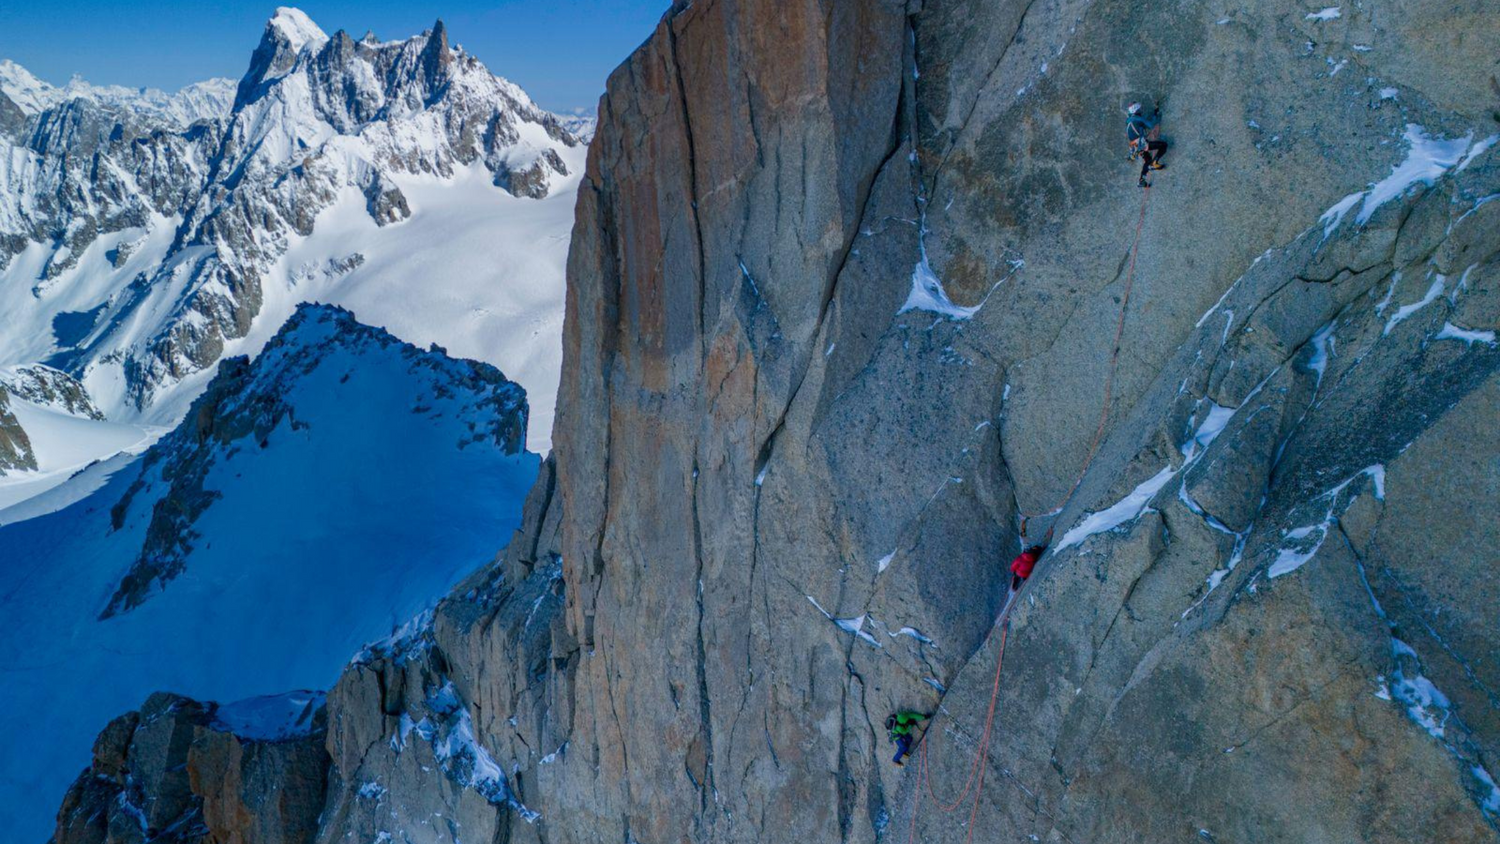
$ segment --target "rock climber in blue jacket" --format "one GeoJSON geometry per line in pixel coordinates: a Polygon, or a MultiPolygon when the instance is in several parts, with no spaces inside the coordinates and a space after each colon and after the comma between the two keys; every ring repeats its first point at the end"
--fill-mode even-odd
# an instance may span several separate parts
{"type": "Polygon", "coordinates": [[[1160,108],[1156,108],[1150,116],[1145,115],[1141,103],[1135,102],[1129,105],[1127,109],[1128,114],[1126,127],[1131,159],[1139,156],[1143,161],[1138,186],[1145,188],[1151,186],[1147,178],[1149,171],[1165,169],[1161,159],[1169,144],[1160,139],[1160,108]]]}

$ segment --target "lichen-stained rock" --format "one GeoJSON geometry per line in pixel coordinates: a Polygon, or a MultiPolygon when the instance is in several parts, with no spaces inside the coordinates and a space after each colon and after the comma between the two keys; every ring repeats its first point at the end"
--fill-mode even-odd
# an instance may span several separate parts
{"type": "MultiPolygon", "coordinates": [[[[1493,834],[1475,775],[1373,692],[1393,657],[1355,577],[1337,580],[1338,611],[1303,606],[1297,632],[1255,640],[1288,667],[1248,672],[1198,664],[1186,630],[1231,655],[1272,611],[1231,596],[1292,589],[1303,569],[1267,571],[1305,556],[1328,520],[1372,495],[1369,478],[1333,489],[1397,449],[1495,367],[1488,345],[1456,341],[1440,361],[1423,350],[1474,288],[1391,319],[1430,290],[1429,261],[1495,190],[1489,128],[1410,92],[1382,100],[1381,55],[1367,11],[1348,11],[1330,43],[1314,10],[1263,4],[1228,15],[1200,4],[978,4],[954,0],[901,9],[822,3],[816,34],[893,46],[867,51],[855,84],[867,104],[850,110],[822,91],[791,99],[780,92],[809,63],[838,79],[837,51],[806,43],[805,5],[697,3],[676,10],[612,80],[581,200],[570,269],[568,356],[557,436],[569,626],[581,642],[573,738],[557,787],[532,804],[559,837],[714,840],[873,839],[910,820],[914,787],[882,766],[879,721],[894,707],[945,708],[936,729],[978,739],[998,645],[989,634],[1020,514],[1067,504],[1055,520],[1059,538],[1141,489],[1139,506],[1115,521],[1135,542],[1084,541],[1044,564],[1029,601],[1050,594],[1065,567],[1086,566],[1069,597],[1019,615],[1000,711],[1005,715],[980,827],[995,839],[1031,834],[1148,841],[1232,825],[1164,804],[1138,823],[1101,795],[1135,787],[1212,802],[1210,786],[1181,772],[1211,762],[1260,785],[1238,810],[1272,837],[1294,840],[1323,818],[1336,838],[1401,841],[1427,821],[1461,841],[1493,834]],[[1371,697],[1316,710],[1317,727],[1379,717],[1399,738],[1373,738],[1352,772],[1315,793],[1292,784],[1341,750],[1308,742],[1308,768],[1270,766],[1302,742],[1293,729],[1253,751],[1223,751],[1284,711],[1281,688],[1371,697]],[[1121,159],[1125,102],[1160,101],[1174,150],[1148,193],[1121,159]],[[1229,714],[1225,725],[1187,729],[1163,714],[1121,723],[1122,688],[1200,695],[1229,714]],[[823,121],[890,145],[810,170],[792,185],[778,174],[818,156],[823,121]],[[1023,793],[996,771],[1011,769],[1055,818],[1037,831],[1029,801],[1008,812],[994,804],[1023,793]],[[1100,761],[1130,747],[1189,760],[1159,769],[1100,761]],[[816,191],[828,179],[858,186],[859,221],[816,191]],[[748,56],[737,23],[752,20],[765,40],[748,56]],[[1400,184],[1403,158],[1443,162],[1400,184]],[[1401,794],[1335,813],[1351,793],[1401,794]],[[777,233],[813,217],[821,223],[788,244],[777,233]],[[809,255],[838,260],[830,288],[809,255]],[[1087,770],[1093,779],[1074,799],[1069,783],[1087,770]],[[1394,392],[1381,381],[1395,372],[1412,373],[1394,392]]],[[[1500,244],[1491,230],[1463,251],[1476,279],[1500,244]]],[[[973,758],[958,752],[935,777],[958,794],[973,758]]],[[[955,832],[922,813],[916,823],[931,837],[955,832]]]]}
{"type": "MultiPolygon", "coordinates": [[[[581,643],[574,731],[552,800],[568,811],[544,812],[552,835],[671,840],[695,836],[748,836],[764,817],[770,838],[825,834],[841,787],[823,773],[842,766],[839,720],[811,735],[792,702],[808,690],[779,678],[804,674],[805,658],[841,647],[829,624],[806,598],[809,591],[840,612],[839,598],[822,587],[789,591],[777,570],[800,577],[808,549],[756,549],[756,514],[775,493],[783,438],[799,453],[808,422],[791,438],[793,406],[827,358],[825,320],[871,218],[877,178],[897,156],[903,131],[899,106],[909,36],[901,3],[682,3],[664,19],[653,38],[612,77],[578,208],[564,349],[577,363],[565,374],[558,450],[570,626],[581,643]],[[807,812],[781,813],[788,803],[817,807],[807,812]]],[[[879,211],[911,219],[908,191],[885,194],[879,211]]],[[[795,494],[780,496],[776,509],[798,506],[795,494]]],[[[908,179],[901,164],[887,178],[908,179]]]]}
{"type": "MultiPolygon", "coordinates": [[[[1425,263],[1493,190],[1493,164],[1450,161],[1413,191],[1375,189],[1329,215],[1321,213],[1380,180],[1422,139],[1462,137],[1468,119],[1427,105],[1404,111],[1287,36],[1318,24],[1293,11],[1251,8],[1223,22],[1194,4],[1139,11],[1096,5],[930,3],[882,18],[879,6],[823,5],[819,33],[894,46],[868,53],[856,83],[869,102],[860,110],[823,99],[823,92],[787,98],[787,76],[823,54],[806,36],[803,6],[696,4],[675,11],[613,80],[581,197],[571,267],[564,394],[557,447],[569,627],[580,646],[568,756],[529,803],[551,834],[569,840],[870,840],[909,820],[914,787],[881,765],[878,723],[896,706],[931,708],[948,687],[939,728],[974,740],[982,723],[997,649],[988,631],[1004,586],[997,569],[1015,546],[1015,517],[1067,493],[1075,474],[1089,470],[1057,522],[1059,534],[1166,471],[1166,483],[1144,497],[1165,515],[1122,519],[1135,541],[1118,547],[1098,538],[1043,565],[1037,601],[1061,585],[1063,567],[1088,566],[1051,610],[1018,614],[991,783],[1033,772],[1052,820],[1040,833],[1129,839],[1198,834],[1188,811],[1166,805],[1136,825],[1105,794],[1156,787],[1165,796],[1207,787],[1180,772],[1099,761],[1124,747],[1238,768],[1222,777],[1257,781],[1240,813],[1290,841],[1327,813],[1328,830],[1401,841],[1427,818],[1458,840],[1491,834],[1476,777],[1375,696],[1374,675],[1391,670],[1356,578],[1337,581],[1344,610],[1315,616],[1352,629],[1327,656],[1316,625],[1265,640],[1298,668],[1254,673],[1196,664],[1185,624],[1229,655],[1249,634],[1230,631],[1225,598],[1271,589],[1281,534],[1374,493],[1325,494],[1372,461],[1395,452],[1324,441],[1313,464],[1328,483],[1313,484],[1299,443],[1333,435],[1351,418],[1340,402],[1368,403],[1372,382],[1346,374],[1357,339],[1418,330],[1408,315],[1386,333],[1396,309],[1421,300],[1425,263]],[[1223,751],[1279,713],[1287,687],[1370,692],[1358,705],[1318,709],[1319,730],[1341,719],[1381,717],[1393,732],[1384,744],[1378,731],[1352,774],[1305,799],[1292,816],[1277,807],[1298,796],[1294,732],[1248,754],[1223,751]],[[1148,195],[1118,161],[1123,105],[1130,98],[1164,99],[1174,167],[1148,195]],[[1136,716],[1118,735],[1121,688],[1175,688],[1231,713],[1225,726],[1182,730],[1168,715],[1136,716]],[[870,140],[890,121],[889,145],[789,183],[779,174],[816,156],[824,119],[870,140]],[[1103,441],[1096,457],[1089,447],[1127,281],[1133,283],[1103,441]],[[861,218],[816,188],[830,179],[857,186],[861,218]],[[1270,56],[1227,98],[1220,79],[1252,54],[1270,56]],[[1352,811],[1322,813],[1352,791],[1403,794],[1352,811]],[[777,34],[746,55],[740,21],[777,34]],[[822,224],[788,244],[777,233],[814,216],[822,224]],[[1316,109],[1289,110],[1310,77],[1316,109]],[[831,288],[811,257],[837,258],[831,288]],[[1072,798],[1068,782],[1089,770],[1092,784],[1072,798]],[[1400,282],[1384,316],[1372,313],[1385,290],[1400,282]],[[883,60],[902,54],[902,70],[884,77],[883,60]],[[1375,669],[1364,686],[1345,663],[1375,669]]],[[[1390,394],[1391,431],[1472,389],[1435,373],[1492,372],[1484,344],[1415,384],[1411,414],[1390,394]]],[[[982,800],[991,835],[1029,834],[1036,815],[993,805],[1018,793],[1013,784],[982,800]]],[[[1421,313],[1419,333],[1388,342],[1400,350],[1373,372],[1410,371],[1439,309],[1421,313]]],[[[1464,249],[1466,264],[1484,265],[1498,245],[1492,231],[1464,249]]],[[[957,793],[969,756],[933,774],[957,793]]],[[[1308,748],[1308,760],[1331,759],[1341,739],[1308,748]]]]}
{"type": "Polygon", "coordinates": [[[194,749],[189,765],[194,792],[201,795],[203,822],[217,843],[240,844],[312,842],[325,799],[327,756],[321,741],[247,742],[230,733],[214,731],[203,737],[194,749]]]}

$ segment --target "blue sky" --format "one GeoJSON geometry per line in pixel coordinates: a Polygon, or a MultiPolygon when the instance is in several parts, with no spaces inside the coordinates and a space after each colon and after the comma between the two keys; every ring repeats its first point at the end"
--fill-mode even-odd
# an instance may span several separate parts
{"type": "Polygon", "coordinates": [[[451,38],[486,63],[490,70],[521,85],[544,107],[560,112],[595,107],[608,73],[648,36],[671,0],[311,0],[307,2],[227,0],[168,0],[122,3],[117,0],[0,0],[0,58],[13,59],[47,82],[63,83],[76,72],[92,83],[173,89],[212,76],[241,77],[266,21],[278,5],[297,5],[329,33],[343,28],[357,38],[369,29],[382,39],[402,38],[429,28],[441,17],[451,38]]]}

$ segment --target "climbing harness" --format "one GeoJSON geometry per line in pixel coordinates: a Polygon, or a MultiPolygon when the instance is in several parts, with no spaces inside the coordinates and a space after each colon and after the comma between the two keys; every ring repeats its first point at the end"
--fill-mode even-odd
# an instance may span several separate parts
{"type": "MultiPolygon", "coordinates": [[[[932,787],[930,776],[929,745],[926,732],[920,739],[917,751],[920,782],[913,785],[913,800],[908,844],[915,842],[917,816],[921,808],[924,788],[936,807],[946,814],[960,807],[973,791],[965,843],[972,844],[980,799],[984,788],[990,741],[992,735],[1009,629],[1009,613],[1021,595],[1018,590],[1007,602],[995,622],[1001,632],[989,706],[982,735],[967,776],[957,798],[950,803],[943,801],[932,787]]],[[[1073,483],[1055,507],[1040,513],[1022,514],[1020,532],[1024,539],[1029,519],[1057,515],[1065,508],[1081,484],[1099,449],[1108,421],[1126,314],[1133,289],[1136,262],[1150,191],[1149,185],[1144,191],[1131,251],[1129,265],[1106,378],[1100,418],[1083,466],[1073,483]]],[[[931,731],[934,722],[929,722],[927,730],[931,731]]]]}
{"type": "Polygon", "coordinates": [[[1098,451],[1108,422],[1115,378],[1126,315],[1133,288],[1136,260],[1150,193],[1149,185],[1142,191],[1142,201],[1130,257],[1130,261],[1107,373],[1099,421],[1084,463],[1073,483],[1054,507],[1037,513],[1021,514],[1020,535],[1026,537],[1028,522],[1034,518],[1043,518],[1058,515],[1067,505],[1080,486],[1098,451]]]}

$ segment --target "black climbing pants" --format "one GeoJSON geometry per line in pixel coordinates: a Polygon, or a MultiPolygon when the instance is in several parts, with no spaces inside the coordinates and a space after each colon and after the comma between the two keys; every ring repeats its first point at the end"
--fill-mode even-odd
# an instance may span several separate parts
{"type": "Polygon", "coordinates": [[[1142,178],[1147,176],[1153,163],[1160,160],[1168,146],[1166,142],[1158,140],[1147,140],[1145,149],[1140,153],[1143,163],[1141,173],[1142,178]]]}

